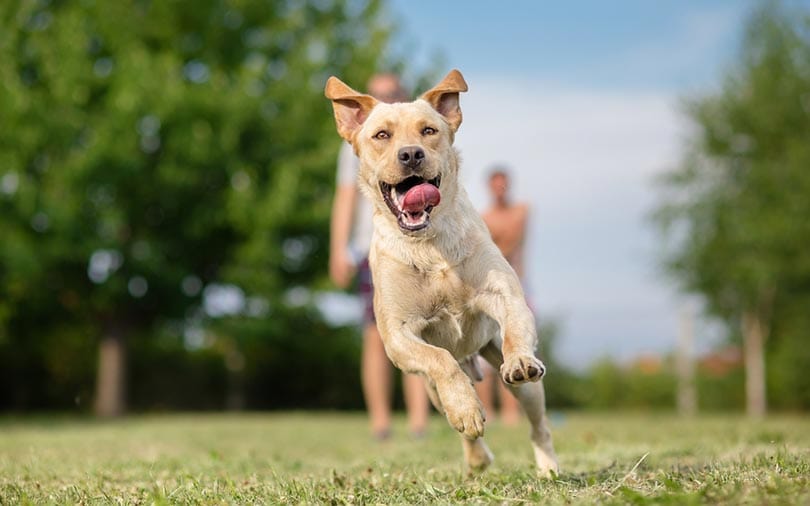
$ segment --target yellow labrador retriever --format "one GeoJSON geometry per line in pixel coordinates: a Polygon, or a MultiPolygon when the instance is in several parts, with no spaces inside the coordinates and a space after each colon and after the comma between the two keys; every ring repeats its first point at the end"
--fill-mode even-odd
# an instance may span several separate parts
{"type": "Polygon", "coordinates": [[[328,79],[324,95],[332,101],[338,133],[352,145],[360,160],[359,186],[374,204],[374,232],[369,259],[375,287],[374,305],[377,321],[387,354],[399,369],[426,377],[432,402],[462,436],[466,464],[470,470],[484,470],[493,458],[483,440],[484,414],[468,374],[470,358],[479,353],[497,369],[520,402],[531,424],[530,438],[539,470],[547,475],[557,471],[557,462],[545,417],[544,391],[541,380],[546,368],[535,356],[537,338],[534,318],[525,301],[518,277],[491,240],[488,231],[459,182],[459,156],[452,142],[462,120],[458,94],[468,89],[461,73],[454,69],[437,85],[414,102],[387,104],[354,90],[335,77],[328,79]]]}

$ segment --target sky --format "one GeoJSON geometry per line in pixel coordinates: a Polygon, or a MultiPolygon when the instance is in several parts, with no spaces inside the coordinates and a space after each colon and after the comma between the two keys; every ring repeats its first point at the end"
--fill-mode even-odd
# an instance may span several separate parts
{"type": "MultiPolygon", "coordinates": [[[[443,69],[459,68],[470,87],[461,102],[464,120],[455,141],[463,159],[462,176],[475,205],[481,210],[487,205],[486,173],[493,164],[505,164],[511,172],[515,200],[529,202],[532,212],[527,242],[528,290],[541,318],[555,319],[560,326],[555,353],[566,364],[579,369],[604,356],[626,361],[642,355],[666,353],[674,348],[681,312],[689,306],[695,312],[697,303],[680,294],[659,269],[660,238],[648,217],[660,198],[653,181],[657,175],[678,165],[691,130],[682,110],[683,99],[716,91],[737,56],[746,18],[756,3],[748,0],[589,1],[440,2],[417,0],[392,0],[388,15],[400,27],[394,50],[407,57],[413,70],[427,69],[438,55],[443,69]]],[[[697,321],[698,351],[710,348],[718,339],[716,327],[697,321]]]]}

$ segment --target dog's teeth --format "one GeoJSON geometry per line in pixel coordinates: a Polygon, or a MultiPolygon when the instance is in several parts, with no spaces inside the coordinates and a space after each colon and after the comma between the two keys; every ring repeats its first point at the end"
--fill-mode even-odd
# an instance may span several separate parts
{"type": "Polygon", "coordinates": [[[401,212],[402,210],[402,205],[399,198],[398,197],[397,192],[395,187],[391,187],[391,196],[392,200],[396,205],[401,212]]]}

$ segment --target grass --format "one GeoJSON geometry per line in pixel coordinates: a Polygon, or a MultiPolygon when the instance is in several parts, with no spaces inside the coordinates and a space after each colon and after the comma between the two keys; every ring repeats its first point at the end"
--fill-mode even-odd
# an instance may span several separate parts
{"type": "Polygon", "coordinates": [[[398,419],[393,439],[379,444],[369,439],[363,414],[309,413],[136,416],[112,422],[59,417],[0,419],[0,504],[53,503],[191,504],[196,503],[316,503],[339,504],[415,503],[676,504],[810,504],[810,419],[797,417],[774,417],[756,423],[725,415],[684,420],[668,414],[557,414],[551,418],[562,474],[554,480],[541,480],[535,475],[526,436],[528,426],[509,428],[492,423],[487,429],[487,441],[497,457],[492,467],[480,477],[466,477],[462,471],[460,442],[442,419],[433,418],[429,437],[412,442],[398,419]]]}

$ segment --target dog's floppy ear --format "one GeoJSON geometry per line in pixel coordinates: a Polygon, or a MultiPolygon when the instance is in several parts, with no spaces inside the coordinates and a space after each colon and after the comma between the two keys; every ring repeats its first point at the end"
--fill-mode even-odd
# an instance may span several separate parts
{"type": "Polygon", "coordinates": [[[462,75],[459,71],[454,69],[449,72],[442,81],[433,88],[424,93],[421,98],[431,104],[431,106],[446,118],[454,131],[457,131],[462,121],[462,115],[459,103],[459,92],[466,92],[468,87],[462,75]]]}
{"type": "Polygon", "coordinates": [[[325,96],[332,101],[338,133],[347,141],[351,143],[355,133],[367,118],[370,112],[378,102],[372,96],[360,93],[354,90],[333,75],[327,81],[325,89],[325,96]]]}

